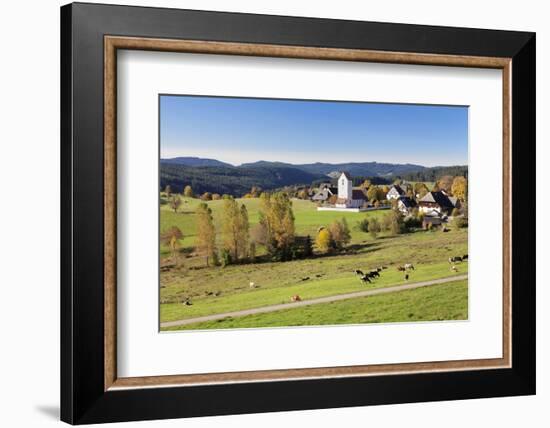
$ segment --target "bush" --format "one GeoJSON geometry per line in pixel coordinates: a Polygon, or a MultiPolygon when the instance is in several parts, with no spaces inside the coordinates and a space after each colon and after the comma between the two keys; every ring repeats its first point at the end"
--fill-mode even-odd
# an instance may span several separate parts
{"type": "Polygon", "coordinates": [[[365,218],[359,222],[357,228],[358,226],[359,230],[364,232],[367,233],[369,232],[369,222],[368,218],[365,218]]]}
{"type": "Polygon", "coordinates": [[[226,249],[222,249],[220,253],[221,262],[221,266],[224,267],[228,266],[228,265],[232,264],[232,258],[230,252],[226,249]]]}
{"type": "Polygon", "coordinates": [[[212,256],[212,265],[215,266],[220,266],[220,262],[218,254],[215,251],[214,254],[212,256]]]}
{"type": "Polygon", "coordinates": [[[323,228],[319,232],[315,243],[318,251],[324,253],[328,252],[330,250],[330,246],[332,239],[331,235],[328,229],[323,228]]]}
{"type": "Polygon", "coordinates": [[[457,229],[464,228],[468,226],[468,221],[465,217],[461,216],[456,216],[458,217],[454,217],[452,221],[452,226],[457,229]]]}
{"type": "Polygon", "coordinates": [[[421,228],[422,226],[422,218],[419,216],[410,216],[404,219],[404,226],[406,230],[411,230],[417,228],[421,228]]]}
{"type": "Polygon", "coordinates": [[[369,232],[371,236],[375,239],[380,231],[381,231],[381,227],[380,224],[376,218],[372,218],[374,219],[371,219],[369,227],[369,232]]]}
{"type": "Polygon", "coordinates": [[[396,210],[392,210],[384,216],[383,223],[383,229],[389,231],[393,235],[400,234],[404,232],[405,228],[402,214],[396,210]]]}
{"type": "Polygon", "coordinates": [[[331,224],[328,229],[330,233],[331,239],[331,246],[336,249],[341,249],[347,245],[351,241],[351,236],[347,222],[343,217],[341,221],[335,220],[331,224]]]}

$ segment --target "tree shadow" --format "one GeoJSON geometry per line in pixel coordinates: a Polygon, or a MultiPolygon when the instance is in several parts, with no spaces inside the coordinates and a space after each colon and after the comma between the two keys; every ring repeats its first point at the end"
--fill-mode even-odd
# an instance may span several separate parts
{"type": "Polygon", "coordinates": [[[375,242],[369,242],[367,243],[359,243],[350,245],[341,250],[335,250],[325,253],[316,253],[306,257],[299,257],[288,260],[278,260],[267,254],[263,254],[255,257],[253,261],[250,260],[246,262],[236,263],[234,265],[244,265],[270,263],[281,263],[304,260],[320,260],[328,258],[344,256],[349,255],[366,254],[379,250],[379,245],[375,242]]]}

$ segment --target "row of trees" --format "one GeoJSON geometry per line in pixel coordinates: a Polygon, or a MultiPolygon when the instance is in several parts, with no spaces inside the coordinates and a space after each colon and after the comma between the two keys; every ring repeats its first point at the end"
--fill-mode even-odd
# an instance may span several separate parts
{"type": "MultiPolygon", "coordinates": [[[[221,195],[217,193],[205,192],[200,195],[195,195],[194,191],[190,185],[184,187],[183,196],[190,198],[194,198],[196,197],[204,201],[216,200],[225,199],[230,199],[232,195],[225,194],[221,195]]],[[[175,201],[179,199],[181,204],[181,199],[178,194],[174,193],[170,185],[166,185],[164,193],[169,200],[171,204],[175,201]]],[[[174,210],[177,211],[177,209],[174,210]]]]}
{"type": "Polygon", "coordinates": [[[423,215],[417,211],[410,216],[405,218],[398,210],[392,209],[385,214],[380,220],[375,217],[369,218],[365,218],[357,225],[362,232],[368,233],[375,239],[381,231],[389,232],[391,235],[395,235],[409,232],[422,226],[423,215]]]}
{"type": "MultiPolygon", "coordinates": [[[[311,254],[311,238],[307,237],[296,242],[294,219],[291,200],[287,194],[279,192],[270,195],[266,193],[261,194],[260,217],[259,223],[251,229],[246,205],[238,203],[234,198],[224,198],[221,227],[222,239],[218,240],[215,226],[212,211],[206,203],[200,203],[196,210],[196,252],[205,257],[207,265],[214,264],[226,265],[250,259],[255,260],[257,245],[263,245],[269,255],[274,259],[283,261],[311,254]],[[218,252],[217,246],[220,241],[222,245],[218,252]]],[[[170,248],[173,257],[177,262],[177,254],[179,250],[179,243],[183,238],[183,234],[179,228],[173,226],[161,236],[162,242],[170,248]]]]}

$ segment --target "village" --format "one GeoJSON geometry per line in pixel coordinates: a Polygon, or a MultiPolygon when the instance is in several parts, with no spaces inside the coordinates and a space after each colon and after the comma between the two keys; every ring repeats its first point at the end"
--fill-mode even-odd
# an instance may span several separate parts
{"type": "Polygon", "coordinates": [[[324,211],[359,212],[379,210],[397,209],[404,217],[417,216],[422,216],[422,228],[444,225],[456,216],[462,216],[466,207],[464,203],[467,183],[465,177],[446,178],[445,182],[450,183],[450,187],[438,187],[432,190],[428,190],[428,186],[425,182],[410,183],[400,180],[391,185],[378,186],[372,185],[368,179],[360,186],[354,187],[352,176],[346,172],[339,172],[336,186],[330,183],[323,183],[316,188],[308,191],[311,200],[317,204],[317,210],[324,211]],[[456,196],[452,195],[453,189],[456,196]]]}

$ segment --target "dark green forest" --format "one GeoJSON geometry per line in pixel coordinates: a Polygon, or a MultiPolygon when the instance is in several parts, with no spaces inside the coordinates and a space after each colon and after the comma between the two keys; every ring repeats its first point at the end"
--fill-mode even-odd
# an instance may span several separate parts
{"type": "Polygon", "coordinates": [[[400,178],[404,180],[411,181],[418,181],[435,182],[444,176],[462,176],[468,179],[468,166],[440,166],[438,167],[433,167],[425,168],[422,170],[399,175],[395,178],[400,178]]]}
{"type": "Polygon", "coordinates": [[[310,185],[314,181],[322,179],[323,175],[310,173],[296,168],[282,167],[191,167],[183,165],[176,165],[161,163],[160,182],[160,188],[164,189],[168,184],[174,192],[181,192],[186,185],[191,185],[195,193],[200,194],[206,192],[243,196],[253,187],[259,187],[266,190],[274,189],[289,185],[302,184],[310,185]]]}
{"type": "Polygon", "coordinates": [[[262,161],[250,164],[244,164],[237,167],[209,159],[201,165],[201,159],[193,158],[191,162],[184,158],[178,158],[178,162],[162,159],[160,165],[160,189],[164,189],[168,184],[174,192],[181,193],[186,185],[190,185],[196,194],[201,194],[205,192],[243,196],[253,187],[259,187],[265,190],[279,189],[288,186],[310,186],[325,182],[335,182],[336,178],[335,174],[339,171],[347,171],[352,174],[354,185],[360,185],[365,179],[369,179],[373,184],[390,184],[396,179],[401,179],[409,181],[418,181],[435,182],[444,175],[468,177],[468,166],[426,167],[409,164],[386,164],[373,162],[363,163],[333,164],[319,164],[295,165],[278,162],[266,162],[262,161]]]}

